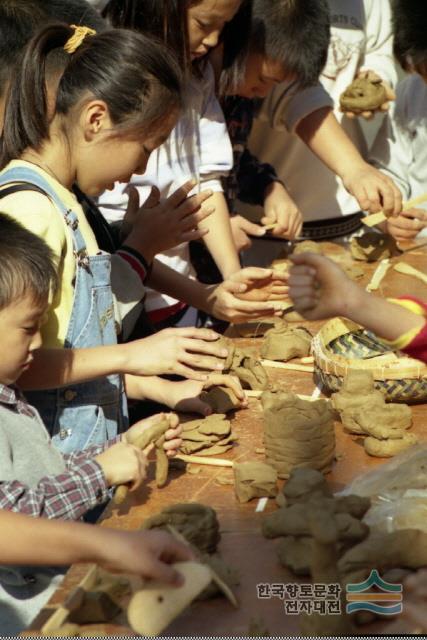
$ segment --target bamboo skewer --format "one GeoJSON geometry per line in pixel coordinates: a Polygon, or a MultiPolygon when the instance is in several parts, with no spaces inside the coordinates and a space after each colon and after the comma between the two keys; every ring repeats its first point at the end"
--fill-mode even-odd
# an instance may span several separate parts
{"type": "MultiPolygon", "coordinates": [[[[262,395],[265,392],[261,390],[245,390],[245,393],[247,397],[252,398],[259,399],[262,395]]],[[[307,395],[301,394],[295,394],[298,398],[304,400],[309,401],[313,401],[317,399],[307,395]]],[[[326,397],[325,400],[327,400],[326,397]]]]}
{"type": "MultiPolygon", "coordinates": [[[[372,227],[388,219],[383,212],[379,212],[362,218],[362,223],[369,227],[372,227]]],[[[424,194],[410,200],[403,204],[402,209],[405,210],[412,208],[427,201],[427,193],[424,194]]]]}
{"type": "Polygon", "coordinates": [[[400,262],[393,266],[396,271],[405,275],[412,276],[427,284],[427,275],[416,269],[410,265],[404,262],[400,262]]]}
{"type": "Polygon", "coordinates": [[[280,362],[266,359],[260,361],[263,366],[280,369],[294,371],[298,371],[310,373],[314,373],[314,367],[310,365],[306,365],[289,363],[280,362]]]}
{"type": "Polygon", "coordinates": [[[378,290],[380,285],[387,273],[391,265],[390,263],[390,259],[381,260],[371,279],[365,290],[369,292],[378,290]]]}
{"type": "Polygon", "coordinates": [[[195,455],[177,454],[175,458],[183,461],[189,463],[204,465],[216,466],[227,467],[233,467],[234,465],[233,461],[219,458],[199,456],[195,455]]]}

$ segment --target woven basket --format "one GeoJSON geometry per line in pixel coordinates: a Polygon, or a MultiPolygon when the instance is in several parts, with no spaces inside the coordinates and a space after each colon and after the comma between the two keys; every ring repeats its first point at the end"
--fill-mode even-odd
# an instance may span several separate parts
{"type": "Polygon", "coordinates": [[[324,325],[312,341],[312,349],[315,362],[315,372],[318,380],[324,388],[332,392],[338,391],[341,387],[345,376],[349,370],[357,370],[364,369],[372,372],[376,387],[383,392],[388,400],[396,402],[414,403],[427,401],[427,366],[420,362],[394,351],[373,334],[354,323],[345,319],[335,318],[324,325]]]}

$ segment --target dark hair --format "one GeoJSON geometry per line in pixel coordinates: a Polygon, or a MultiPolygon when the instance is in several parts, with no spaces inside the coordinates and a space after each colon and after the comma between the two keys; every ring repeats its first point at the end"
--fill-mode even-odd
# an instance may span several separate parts
{"type": "MultiPolygon", "coordinates": [[[[51,25],[40,31],[30,43],[11,83],[5,114],[0,163],[3,168],[10,160],[19,157],[26,148],[40,149],[43,142],[49,138],[49,127],[52,117],[47,108],[47,86],[51,89],[53,84],[58,85],[54,114],[68,116],[73,108],[83,100],[94,98],[103,100],[107,104],[114,127],[113,133],[137,137],[155,133],[172,111],[181,107],[182,75],[175,58],[162,44],[137,33],[126,30],[110,29],[99,34],[87,36],[75,52],[71,54],[65,53],[64,46],[75,31],[67,25],[51,25]]],[[[67,122],[64,131],[67,135],[67,122]]]]}
{"type": "Polygon", "coordinates": [[[0,97],[12,75],[13,68],[21,56],[27,44],[40,27],[50,21],[61,21],[71,24],[81,24],[101,31],[105,26],[105,22],[97,12],[84,0],[1,0],[0,5],[0,97]]]}
{"type": "MultiPolygon", "coordinates": [[[[240,19],[250,20],[249,35],[246,46],[241,45],[241,52],[236,56],[232,65],[224,70],[229,76],[221,79],[221,87],[229,89],[236,86],[244,79],[248,53],[256,53],[282,64],[286,73],[295,77],[299,87],[303,88],[315,84],[326,62],[330,36],[330,21],[327,0],[252,0],[252,6],[243,8],[245,15],[240,19]]],[[[225,56],[229,55],[225,48],[225,56]]]]}
{"type": "Polygon", "coordinates": [[[426,37],[427,29],[427,8],[424,2],[420,2],[415,0],[393,0],[392,4],[393,12],[394,44],[394,53],[396,57],[403,69],[409,72],[420,69],[425,73],[427,64],[427,41],[426,37]]]}
{"type": "Polygon", "coordinates": [[[188,10],[192,5],[198,4],[201,0],[110,0],[104,9],[102,15],[109,20],[113,27],[134,29],[145,34],[161,39],[176,55],[183,70],[187,71],[191,69],[191,60],[190,56],[187,18],[188,10]]]}
{"type": "Polygon", "coordinates": [[[27,295],[31,295],[35,302],[47,302],[50,292],[54,295],[58,286],[58,278],[52,251],[43,240],[22,226],[4,213],[0,213],[0,311],[27,295]]]}

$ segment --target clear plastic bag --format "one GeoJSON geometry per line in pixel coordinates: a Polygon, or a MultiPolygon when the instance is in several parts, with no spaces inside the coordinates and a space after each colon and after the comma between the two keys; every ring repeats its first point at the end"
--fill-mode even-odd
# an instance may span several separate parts
{"type": "Polygon", "coordinates": [[[358,477],[343,490],[339,495],[349,495],[353,494],[370,497],[372,501],[372,505],[363,520],[372,529],[380,530],[384,532],[391,532],[398,529],[419,529],[427,532],[427,445],[419,444],[403,452],[387,463],[358,477]]]}

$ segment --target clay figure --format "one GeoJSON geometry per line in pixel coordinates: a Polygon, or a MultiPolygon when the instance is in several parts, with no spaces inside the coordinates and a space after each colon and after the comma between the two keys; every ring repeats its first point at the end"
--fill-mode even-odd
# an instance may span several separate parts
{"type": "Polygon", "coordinates": [[[233,468],[235,480],[235,491],[239,501],[243,503],[249,501],[254,498],[269,497],[275,497],[277,493],[277,471],[269,465],[262,462],[245,462],[243,463],[235,463],[233,468]]]}
{"type": "Polygon", "coordinates": [[[228,349],[228,355],[225,361],[224,366],[223,373],[229,373],[238,377],[243,387],[256,390],[264,390],[269,388],[269,382],[267,374],[260,362],[250,355],[246,354],[243,350],[235,346],[233,342],[225,337],[220,337],[221,346],[228,349]]]}
{"type": "Polygon", "coordinates": [[[354,80],[340,96],[340,107],[343,112],[350,111],[354,113],[360,113],[364,111],[373,111],[379,108],[387,99],[386,90],[381,80],[370,80],[366,78],[358,78],[354,80]]]}

